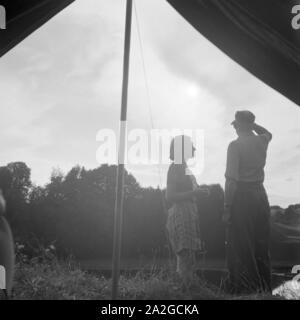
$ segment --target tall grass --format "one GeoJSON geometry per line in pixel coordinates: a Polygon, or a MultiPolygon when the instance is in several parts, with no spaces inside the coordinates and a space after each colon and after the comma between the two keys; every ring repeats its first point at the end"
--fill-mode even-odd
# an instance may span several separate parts
{"type": "MultiPolygon", "coordinates": [[[[61,261],[57,259],[55,252],[55,247],[52,245],[45,249],[41,247],[32,258],[22,252],[23,245],[21,250],[17,250],[17,261],[12,299],[23,300],[109,300],[111,297],[111,279],[98,274],[93,273],[82,270],[78,264],[71,258],[61,261]]],[[[225,293],[218,287],[207,282],[203,276],[195,278],[192,288],[189,290],[184,289],[178,276],[173,270],[171,263],[164,270],[153,261],[153,267],[149,273],[149,269],[141,270],[134,274],[131,272],[122,273],[120,278],[119,293],[119,298],[126,300],[139,299],[144,300],[157,299],[155,300],[166,299],[182,300],[191,299],[219,300],[222,299],[249,299],[253,300],[270,299],[275,299],[275,297],[267,295],[233,296],[225,293]]],[[[284,297],[284,291],[279,294],[284,297]]]]}
{"type": "MultiPolygon", "coordinates": [[[[24,300],[109,300],[111,296],[111,280],[103,276],[94,274],[81,270],[78,265],[70,260],[68,261],[60,262],[56,259],[49,261],[39,261],[19,262],[16,269],[15,282],[13,292],[13,299],[24,300]]],[[[177,276],[173,273],[166,270],[150,272],[141,271],[134,275],[130,274],[121,274],[120,281],[119,297],[126,300],[137,299],[147,300],[154,299],[158,300],[163,299],[169,300],[170,299],[180,300],[193,299],[211,299],[215,300],[226,299],[252,299],[257,300],[275,298],[271,296],[254,295],[248,296],[231,296],[224,293],[217,287],[207,283],[204,279],[197,278],[192,288],[188,291],[183,289],[177,276]]]]}

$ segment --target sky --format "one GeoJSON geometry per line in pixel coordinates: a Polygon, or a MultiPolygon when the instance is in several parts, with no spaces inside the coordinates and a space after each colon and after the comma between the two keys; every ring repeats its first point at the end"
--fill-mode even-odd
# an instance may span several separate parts
{"type": "MultiPolygon", "coordinates": [[[[90,169],[99,166],[95,155],[100,143],[95,140],[99,130],[108,129],[118,131],[121,95],[123,47],[125,15],[125,0],[78,0],[41,28],[0,60],[0,90],[1,111],[0,124],[1,166],[13,161],[24,161],[32,170],[32,182],[43,185],[48,182],[53,169],[59,168],[65,173],[78,164],[90,169]]],[[[136,6],[142,43],[146,77],[144,73],[141,47],[139,42],[136,15],[133,16],[128,110],[128,129],[177,129],[201,129],[204,133],[204,171],[196,176],[198,183],[224,183],[227,144],[236,137],[230,124],[237,109],[248,109],[256,114],[257,122],[268,128],[274,135],[268,153],[265,185],[269,195],[271,204],[285,206],[300,202],[300,108],[260,81],[234,62],[192,28],[165,0],[138,0],[136,6]],[[146,80],[150,89],[147,93],[146,80]]],[[[167,166],[143,165],[127,166],[128,170],[135,176],[142,186],[165,186],[167,166]]]]}

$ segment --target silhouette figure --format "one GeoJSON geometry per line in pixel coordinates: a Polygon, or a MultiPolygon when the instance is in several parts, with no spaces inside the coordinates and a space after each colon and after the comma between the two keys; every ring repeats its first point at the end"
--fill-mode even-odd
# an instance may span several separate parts
{"type": "Polygon", "coordinates": [[[195,149],[190,138],[186,136],[177,136],[172,141],[170,149],[170,159],[173,161],[168,170],[166,196],[167,200],[170,205],[168,212],[167,229],[172,247],[177,259],[177,270],[183,282],[184,288],[190,288],[193,280],[195,265],[195,260],[196,252],[202,249],[199,229],[198,212],[196,201],[198,195],[209,192],[207,188],[198,186],[195,178],[189,170],[186,162],[194,156],[195,149]]]}
{"type": "Polygon", "coordinates": [[[8,298],[11,294],[13,278],[14,270],[14,247],[12,233],[10,228],[4,216],[5,210],[5,202],[0,189],[0,300],[8,298]]]}
{"type": "Polygon", "coordinates": [[[224,222],[228,223],[227,244],[227,258],[229,274],[229,278],[227,284],[228,288],[234,293],[271,292],[271,274],[269,250],[270,220],[270,209],[267,195],[263,184],[264,180],[264,168],[266,163],[267,151],[268,145],[272,138],[272,134],[262,127],[256,124],[254,114],[249,111],[238,111],[235,115],[235,119],[232,124],[236,131],[238,138],[230,143],[227,152],[227,160],[225,192],[224,222]]]}

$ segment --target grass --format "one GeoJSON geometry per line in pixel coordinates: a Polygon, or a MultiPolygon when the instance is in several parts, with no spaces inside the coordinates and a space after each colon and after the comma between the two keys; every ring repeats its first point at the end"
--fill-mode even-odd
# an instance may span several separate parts
{"type": "MultiPolygon", "coordinates": [[[[54,261],[50,263],[26,263],[18,264],[16,270],[15,281],[13,293],[13,299],[24,300],[105,300],[109,300],[111,296],[111,280],[82,270],[75,263],[54,261]]],[[[168,275],[163,271],[150,275],[142,271],[133,276],[129,274],[121,275],[119,291],[121,299],[129,300],[134,299],[185,299],[190,296],[183,292],[178,284],[178,279],[173,275],[168,275]]],[[[199,285],[200,290],[198,293],[203,299],[217,299],[216,291],[210,288],[199,285]]]]}
{"type": "MultiPolygon", "coordinates": [[[[78,265],[70,260],[69,261],[59,262],[56,258],[49,261],[40,261],[33,259],[29,261],[18,263],[16,268],[15,281],[12,298],[18,300],[109,300],[111,296],[111,280],[80,269],[78,265]]],[[[247,296],[231,296],[224,293],[219,288],[208,283],[203,279],[197,278],[192,288],[188,293],[182,290],[178,277],[173,273],[163,270],[159,271],[155,271],[151,274],[141,271],[134,275],[128,273],[120,276],[120,299],[129,300],[136,299],[147,300],[154,299],[159,300],[164,299],[168,300],[172,299],[177,300],[195,299],[200,300],[212,300],[228,299],[232,300],[249,299],[253,300],[272,299],[279,299],[272,296],[255,295],[247,296]]]]}

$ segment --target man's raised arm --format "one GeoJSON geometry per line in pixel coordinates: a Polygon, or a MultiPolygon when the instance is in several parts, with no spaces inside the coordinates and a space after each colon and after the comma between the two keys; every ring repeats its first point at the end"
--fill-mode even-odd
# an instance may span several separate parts
{"type": "Polygon", "coordinates": [[[253,126],[253,130],[256,134],[261,135],[267,136],[266,137],[269,142],[272,138],[272,134],[265,128],[261,126],[256,123],[255,122],[253,126]]]}

